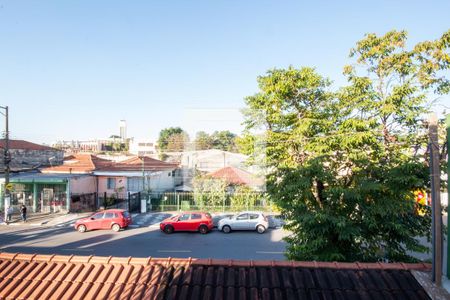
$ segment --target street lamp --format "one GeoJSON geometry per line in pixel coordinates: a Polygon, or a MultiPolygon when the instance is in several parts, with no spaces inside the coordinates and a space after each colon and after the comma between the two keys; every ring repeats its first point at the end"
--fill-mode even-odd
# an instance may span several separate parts
{"type": "Polygon", "coordinates": [[[1,114],[5,116],[5,135],[4,156],[4,160],[5,182],[4,203],[4,211],[5,223],[7,220],[7,206],[9,206],[10,202],[10,193],[9,178],[10,168],[9,164],[11,159],[10,160],[9,145],[9,137],[8,116],[8,106],[0,106],[0,108],[5,110],[5,112],[0,112],[1,114]]]}

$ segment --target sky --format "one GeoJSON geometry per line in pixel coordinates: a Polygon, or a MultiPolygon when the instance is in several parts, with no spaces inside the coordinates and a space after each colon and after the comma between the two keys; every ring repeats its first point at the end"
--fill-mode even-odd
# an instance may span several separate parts
{"type": "MultiPolygon", "coordinates": [[[[242,119],[240,111],[244,106],[244,98],[257,92],[257,77],[274,68],[312,66],[321,74],[333,80],[336,86],[345,84],[341,68],[352,61],[348,58],[349,50],[367,33],[383,34],[392,29],[408,30],[410,47],[420,41],[437,39],[450,28],[450,1],[267,1],[263,0],[155,1],[119,1],[109,0],[59,1],[41,1],[0,0],[0,106],[9,106],[9,128],[11,138],[49,144],[59,140],[77,140],[100,139],[119,134],[119,120],[127,120],[127,137],[156,140],[161,129],[172,126],[180,126],[189,132],[223,130],[227,129],[240,134],[242,119]]],[[[443,97],[435,110],[440,111],[450,106],[449,97],[443,97]]],[[[0,117],[0,128],[4,129],[4,118],[0,117]]]]}

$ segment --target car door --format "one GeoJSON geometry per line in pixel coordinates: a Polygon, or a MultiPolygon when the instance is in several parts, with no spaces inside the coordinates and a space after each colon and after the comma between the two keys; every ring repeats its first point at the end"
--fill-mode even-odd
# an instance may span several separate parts
{"type": "Polygon", "coordinates": [[[112,222],[115,216],[115,213],[111,212],[106,212],[104,215],[102,222],[102,229],[110,229],[112,225],[112,222]]]}
{"type": "Polygon", "coordinates": [[[89,230],[94,229],[101,229],[102,227],[103,218],[104,214],[102,211],[101,213],[97,213],[90,217],[89,221],[86,223],[87,227],[89,230]]]}
{"type": "Polygon", "coordinates": [[[185,213],[180,215],[177,222],[174,222],[174,229],[180,231],[185,231],[189,230],[189,225],[190,215],[189,213],[185,213]]]}
{"type": "Polygon", "coordinates": [[[202,214],[198,213],[193,213],[192,215],[191,213],[191,218],[189,223],[189,227],[191,231],[197,231],[202,219],[202,214]]]}
{"type": "Polygon", "coordinates": [[[247,228],[245,229],[250,230],[255,230],[259,220],[260,215],[256,213],[250,213],[249,215],[249,219],[247,228]]]}
{"type": "Polygon", "coordinates": [[[233,222],[232,227],[233,230],[242,230],[247,228],[248,224],[248,213],[244,213],[236,216],[236,220],[233,222]]]}

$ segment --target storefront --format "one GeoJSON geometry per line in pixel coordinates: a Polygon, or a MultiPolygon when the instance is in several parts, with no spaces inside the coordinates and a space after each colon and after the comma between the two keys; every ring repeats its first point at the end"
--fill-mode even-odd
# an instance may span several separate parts
{"type": "Polygon", "coordinates": [[[83,174],[54,174],[32,173],[25,173],[11,176],[10,181],[13,185],[13,189],[10,191],[11,197],[11,204],[14,209],[18,209],[24,203],[29,212],[55,213],[62,212],[69,212],[71,208],[71,195],[74,193],[94,193],[96,190],[95,177],[83,174]]]}

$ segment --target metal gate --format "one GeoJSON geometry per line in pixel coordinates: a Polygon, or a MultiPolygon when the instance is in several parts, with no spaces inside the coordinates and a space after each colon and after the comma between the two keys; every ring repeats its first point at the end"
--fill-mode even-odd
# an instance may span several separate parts
{"type": "Polygon", "coordinates": [[[132,213],[138,213],[140,212],[141,200],[141,193],[139,192],[135,193],[132,194],[130,192],[128,196],[128,200],[129,212],[132,213]]]}

